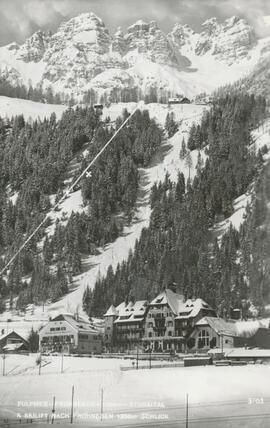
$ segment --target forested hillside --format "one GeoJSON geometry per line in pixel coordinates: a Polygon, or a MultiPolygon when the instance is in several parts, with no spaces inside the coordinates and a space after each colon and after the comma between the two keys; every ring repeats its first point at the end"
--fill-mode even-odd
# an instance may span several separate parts
{"type": "MultiPolygon", "coordinates": [[[[262,226],[267,213],[266,206],[260,196],[260,192],[269,193],[269,189],[266,185],[270,167],[263,167],[263,153],[254,149],[251,133],[266,117],[266,103],[264,98],[240,94],[223,97],[216,101],[212,109],[204,115],[201,125],[192,127],[187,144],[189,150],[204,149],[208,155],[204,166],[199,155],[197,166],[197,174],[193,182],[186,180],[180,172],[177,183],[173,185],[168,176],[164,183],[156,183],[152,189],[151,200],[152,214],[149,228],[144,230],[128,260],[119,265],[115,272],[110,267],[105,278],[99,278],[93,291],[85,290],[84,307],[90,315],[101,315],[111,303],[117,304],[124,299],[150,299],[164,286],[176,287],[183,290],[186,297],[202,297],[217,309],[220,315],[230,316],[233,308],[242,308],[244,316],[248,313],[251,302],[261,309],[269,290],[267,259],[269,252],[266,244],[268,231],[262,226]],[[224,233],[221,240],[216,239],[211,227],[221,218],[228,218],[233,212],[233,200],[247,191],[252,183],[256,183],[254,202],[250,208],[246,221],[239,232],[232,227],[224,233]]],[[[188,151],[183,142],[181,156],[188,157],[188,151]]]]}
{"type": "MultiPolygon", "coordinates": [[[[81,271],[81,255],[95,254],[98,247],[114,240],[120,234],[122,226],[121,222],[130,220],[138,188],[138,167],[147,165],[154,152],[161,144],[163,132],[154,120],[150,119],[147,111],[136,111],[129,123],[120,133],[93,168],[91,179],[87,178],[80,183],[85,209],[83,213],[73,213],[65,225],[60,220],[56,225],[53,236],[49,237],[46,231],[51,222],[50,218],[31,242],[20,254],[13,264],[6,277],[1,278],[0,290],[2,311],[4,309],[3,300],[9,298],[11,307],[14,306],[13,300],[17,295],[16,308],[23,308],[30,303],[39,304],[55,300],[67,292],[73,276],[81,271]],[[115,221],[115,215],[122,213],[122,220],[115,221]]],[[[47,120],[29,123],[21,116],[8,121],[0,120],[0,135],[1,153],[0,158],[1,184],[0,228],[1,268],[8,261],[26,238],[52,208],[52,201],[57,200],[63,195],[65,175],[71,160],[76,158],[81,171],[88,164],[113,134],[115,130],[108,121],[102,122],[99,115],[91,108],[77,108],[66,111],[58,123],[54,114],[47,120]]],[[[115,126],[120,126],[128,113],[124,112],[123,117],[118,119],[115,126]]]]}

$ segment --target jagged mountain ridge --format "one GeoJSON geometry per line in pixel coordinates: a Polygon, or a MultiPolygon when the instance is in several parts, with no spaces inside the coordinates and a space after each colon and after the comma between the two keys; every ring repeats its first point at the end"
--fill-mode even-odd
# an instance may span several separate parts
{"type": "Polygon", "coordinates": [[[55,33],[38,31],[21,45],[14,43],[0,48],[0,75],[13,83],[18,82],[28,84],[30,80],[33,85],[51,86],[55,92],[64,92],[80,99],[84,93],[92,88],[100,94],[126,88],[146,92],[153,88],[157,91],[158,96],[165,91],[175,94],[180,93],[191,96],[203,91],[209,92],[221,84],[233,82],[254,68],[260,57],[261,50],[267,42],[258,39],[253,29],[244,19],[233,17],[220,24],[214,17],[202,24],[203,32],[195,33],[188,25],[175,24],[170,34],[165,34],[154,20],[148,23],[141,20],[130,26],[125,32],[119,27],[114,35],[110,35],[103,21],[93,13],[84,13],[61,24],[55,33]]]}

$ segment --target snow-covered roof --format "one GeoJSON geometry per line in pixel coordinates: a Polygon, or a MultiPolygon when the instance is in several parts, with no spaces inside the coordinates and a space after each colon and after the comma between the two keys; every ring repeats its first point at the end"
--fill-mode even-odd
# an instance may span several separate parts
{"type": "Polygon", "coordinates": [[[208,325],[219,334],[222,333],[229,336],[249,338],[255,335],[259,329],[269,329],[270,325],[270,319],[245,321],[227,321],[221,318],[216,317],[204,317],[196,323],[196,326],[203,326],[208,325]]]}
{"type": "Polygon", "coordinates": [[[78,316],[79,317],[76,317],[70,314],[61,314],[54,318],[50,321],[49,322],[61,321],[63,320],[67,322],[74,328],[80,332],[88,332],[97,333],[98,331],[96,327],[91,323],[78,316]]]}
{"type": "Polygon", "coordinates": [[[22,346],[26,345],[22,342],[19,342],[15,343],[11,343],[4,346],[3,349],[5,351],[12,351],[19,350],[22,346]]]}
{"type": "Polygon", "coordinates": [[[206,303],[203,299],[199,298],[197,299],[189,299],[186,301],[181,303],[179,307],[179,314],[176,318],[176,319],[180,319],[193,318],[197,316],[201,309],[206,309],[210,311],[213,311],[213,316],[214,314],[214,310],[210,307],[208,303],[206,303]]]}
{"type": "Polygon", "coordinates": [[[118,316],[118,312],[116,308],[115,309],[114,305],[111,305],[110,307],[104,315],[104,317],[109,316],[118,316]]]}
{"type": "Polygon", "coordinates": [[[256,357],[261,358],[265,357],[270,358],[270,349],[252,349],[239,348],[235,349],[231,349],[225,352],[225,356],[229,358],[242,358],[247,357],[252,358],[256,357]]]}
{"type": "Polygon", "coordinates": [[[116,309],[118,312],[118,317],[115,321],[116,324],[130,322],[142,321],[144,318],[147,308],[147,301],[145,300],[141,300],[143,301],[129,302],[126,306],[125,302],[122,302],[116,309]]]}
{"type": "Polygon", "coordinates": [[[13,330],[11,331],[10,331],[0,336],[0,342],[4,339],[8,337],[12,334],[14,334],[25,341],[27,341],[27,338],[25,334],[20,334],[13,330]]]}
{"type": "Polygon", "coordinates": [[[241,321],[237,321],[236,324],[236,328],[238,336],[245,337],[251,337],[255,335],[256,333],[260,328],[269,329],[270,319],[263,319],[261,320],[241,321]]]}
{"type": "Polygon", "coordinates": [[[196,323],[196,326],[205,326],[209,325],[216,333],[221,334],[221,333],[225,335],[232,336],[237,336],[235,322],[229,322],[223,319],[224,318],[212,317],[204,317],[196,323]]]}
{"type": "Polygon", "coordinates": [[[157,306],[166,304],[170,307],[173,312],[173,313],[177,315],[179,313],[179,309],[183,303],[184,301],[184,297],[174,292],[170,289],[167,288],[151,301],[150,306],[157,306]]]}

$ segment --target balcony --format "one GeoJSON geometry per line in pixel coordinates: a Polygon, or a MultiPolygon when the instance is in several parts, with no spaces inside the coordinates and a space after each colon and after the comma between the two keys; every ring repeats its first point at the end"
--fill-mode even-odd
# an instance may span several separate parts
{"type": "Polygon", "coordinates": [[[164,341],[165,340],[169,341],[172,340],[183,341],[186,339],[182,336],[171,336],[165,335],[163,336],[159,336],[145,337],[147,336],[142,337],[142,340],[145,341],[153,341],[160,340],[164,341]]]}

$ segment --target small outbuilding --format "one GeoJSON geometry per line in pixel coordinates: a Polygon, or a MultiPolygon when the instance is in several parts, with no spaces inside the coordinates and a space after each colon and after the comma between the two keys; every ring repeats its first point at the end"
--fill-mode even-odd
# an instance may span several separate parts
{"type": "Polygon", "coordinates": [[[189,104],[192,102],[186,97],[176,97],[172,98],[169,98],[168,103],[169,105],[180,104],[189,104]]]}
{"type": "Polygon", "coordinates": [[[15,331],[11,331],[11,332],[5,334],[0,337],[0,352],[5,353],[16,353],[25,352],[29,351],[29,345],[28,341],[16,332],[15,331]]]}

